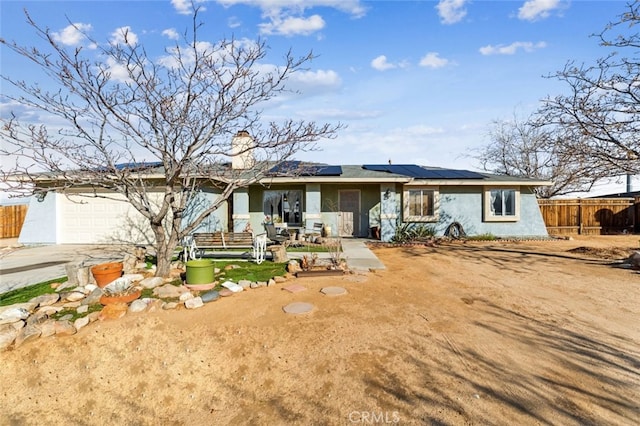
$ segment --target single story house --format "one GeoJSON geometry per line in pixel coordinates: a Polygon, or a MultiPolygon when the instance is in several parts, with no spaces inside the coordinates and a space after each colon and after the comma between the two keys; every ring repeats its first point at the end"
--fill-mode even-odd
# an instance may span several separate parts
{"type": "MultiPolygon", "coordinates": [[[[404,164],[327,165],[323,164],[304,164],[304,173],[292,175],[274,167],[270,176],[253,185],[235,191],[225,204],[200,225],[198,232],[229,231],[239,232],[251,227],[257,234],[264,231],[263,223],[268,220],[294,231],[304,232],[320,222],[330,235],[344,237],[379,237],[383,241],[390,241],[401,224],[432,225],[437,235],[442,235],[452,223],[460,223],[467,235],[492,234],[499,237],[542,237],[548,234],[533,190],[550,182],[468,171],[404,164]]],[[[140,223],[140,215],[127,203],[115,199],[124,197],[113,193],[111,198],[83,198],[81,203],[76,196],[90,191],[76,187],[63,194],[52,191],[43,196],[32,198],[19,240],[23,244],[90,244],[129,241],[141,244],[148,243],[149,234],[140,223]]],[[[202,190],[200,202],[209,202],[219,195],[215,188],[202,190]]],[[[304,163],[288,162],[285,167],[299,167],[304,163]]],[[[243,167],[244,162],[234,162],[226,167],[243,167]]]]}

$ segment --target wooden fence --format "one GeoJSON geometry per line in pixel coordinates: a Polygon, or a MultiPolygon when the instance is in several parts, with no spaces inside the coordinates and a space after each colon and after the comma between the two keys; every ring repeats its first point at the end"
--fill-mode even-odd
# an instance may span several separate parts
{"type": "Polygon", "coordinates": [[[0,206],[0,238],[15,238],[19,236],[22,226],[24,222],[28,206],[25,204],[23,205],[14,205],[0,206]]]}
{"type": "Polygon", "coordinates": [[[541,211],[548,233],[554,235],[582,234],[587,235],[612,234],[640,232],[640,197],[632,198],[582,199],[542,199],[538,200],[541,211]]]}

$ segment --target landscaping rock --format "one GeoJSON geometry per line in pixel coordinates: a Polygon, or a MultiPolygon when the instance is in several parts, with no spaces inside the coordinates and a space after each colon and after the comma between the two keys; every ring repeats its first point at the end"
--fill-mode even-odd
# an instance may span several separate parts
{"type": "Polygon", "coordinates": [[[59,320],[54,323],[55,332],[56,336],[61,335],[59,336],[71,335],[76,334],[77,330],[69,320],[59,320]]]}
{"type": "Polygon", "coordinates": [[[29,311],[23,307],[12,307],[16,305],[10,305],[9,309],[3,310],[0,314],[0,324],[8,324],[16,322],[25,319],[29,317],[29,311]]]}
{"type": "Polygon", "coordinates": [[[185,307],[188,309],[195,309],[204,306],[204,304],[201,298],[202,297],[194,297],[185,301],[185,307]]]}
{"type": "Polygon", "coordinates": [[[62,304],[63,308],[70,309],[74,309],[80,306],[81,306],[81,301],[72,301],[74,302],[69,302],[62,304]]]}
{"type": "Polygon", "coordinates": [[[150,278],[145,278],[140,281],[138,284],[147,289],[152,289],[157,287],[163,284],[165,280],[161,277],[148,277],[150,278]]]}
{"type": "Polygon", "coordinates": [[[75,286],[79,285],[78,274],[79,269],[82,267],[82,263],[68,263],[65,265],[65,269],[68,281],[66,282],[71,285],[75,286]]]}
{"type": "Polygon", "coordinates": [[[0,352],[5,350],[12,345],[18,335],[19,331],[9,324],[2,324],[0,327],[0,352]]]}
{"type": "Polygon", "coordinates": [[[205,293],[200,296],[201,300],[205,303],[209,303],[209,302],[217,300],[220,296],[218,291],[213,290],[205,293]]]}
{"type": "Polygon", "coordinates": [[[56,330],[55,329],[55,322],[57,322],[53,320],[49,320],[41,324],[39,324],[40,329],[42,338],[47,337],[49,337],[55,335],[56,330]]]}
{"type": "Polygon", "coordinates": [[[164,310],[172,310],[177,308],[178,304],[179,303],[173,302],[165,302],[167,303],[163,303],[162,308],[164,310]]]}
{"type": "Polygon", "coordinates": [[[64,290],[68,290],[77,287],[78,283],[76,282],[72,283],[69,281],[65,281],[67,282],[59,283],[59,284],[56,288],[55,286],[55,291],[59,293],[63,291],[64,290]]]}
{"type": "Polygon", "coordinates": [[[83,293],[79,291],[74,291],[70,292],[60,293],[60,298],[67,301],[72,302],[80,301],[80,300],[84,299],[86,295],[83,293]]]}
{"type": "Polygon", "coordinates": [[[80,314],[87,313],[89,308],[89,305],[82,305],[78,307],[77,306],[76,312],[80,314]]]}
{"type": "Polygon", "coordinates": [[[277,276],[272,279],[276,282],[274,283],[283,283],[287,281],[288,280],[284,277],[280,276],[277,276]]]}
{"type": "Polygon", "coordinates": [[[38,306],[42,307],[43,306],[49,306],[54,304],[59,301],[60,297],[60,295],[56,293],[53,293],[49,294],[45,294],[38,296],[35,297],[29,300],[29,303],[34,303],[38,306]]]}
{"type": "Polygon", "coordinates": [[[96,286],[96,288],[92,290],[90,294],[84,299],[81,302],[82,305],[91,305],[99,303],[100,298],[103,294],[103,290],[96,286]]]}
{"type": "Polygon", "coordinates": [[[276,282],[273,278],[271,279],[267,282],[267,287],[275,286],[276,282]]]}
{"type": "Polygon", "coordinates": [[[28,325],[21,329],[18,333],[16,337],[14,342],[14,346],[17,347],[30,340],[34,340],[41,336],[41,332],[40,328],[36,325],[28,325]]]}
{"type": "Polygon", "coordinates": [[[243,287],[230,281],[227,281],[221,284],[221,285],[227,289],[235,293],[243,291],[243,287]]]}
{"type": "Polygon", "coordinates": [[[40,307],[36,312],[37,314],[41,313],[50,316],[54,314],[59,312],[64,309],[62,306],[43,306],[45,307],[40,307]]]}
{"type": "Polygon", "coordinates": [[[179,296],[179,300],[183,302],[193,298],[194,297],[192,293],[188,292],[187,293],[183,293],[179,296]]]}
{"type": "Polygon", "coordinates": [[[226,288],[219,290],[219,295],[222,297],[227,297],[231,296],[235,294],[234,292],[226,288]]]}
{"type": "Polygon", "coordinates": [[[70,321],[73,317],[73,315],[71,314],[66,314],[59,318],[59,321],[70,321]]]}
{"type": "Polygon", "coordinates": [[[15,328],[15,329],[19,331],[21,329],[26,326],[26,322],[22,320],[9,324],[10,325],[15,328]]]}
{"type": "Polygon", "coordinates": [[[74,322],[73,324],[77,331],[78,330],[89,324],[90,321],[88,317],[86,315],[85,317],[77,318],[74,322]]]}
{"type": "Polygon", "coordinates": [[[102,321],[102,320],[117,319],[122,317],[127,314],[128,306],[126,303],[116,303],[110,304],[104,307],[97,318],[102,321]]]}
{"type": "Polygon", "coordinates": [[[640,251],[636,251],[628,258],[626,263],[630,264],[632,269],[636,270],[640,270],[640,251]]]}
{"type": "Polygon", "coordinates": [[[151,313],[161,309],[164,302],[162,300],[154,298],[144,298],[140,300],[144,301],[147,305],[147,311],[151,313]]]}
{"type": "Polygon", "coordinates": [[[37,311],[37,312],[33,314],[28,317],[26,323],[29,325],[35,324],[39,324],[43,323],[48,320],[49,316],[49,315],[42,311],[37,311]]]}
{"type": "Polygon", "coordinates": [[[87,265],[87,267],[82,267],[78,269],[77,274],[78,281],[78,285],[86,287],[91,286],[93,286],[98,287],[94,285],[96,284],[91,284],[91,276],[90,269],[87,265]]]}
{"type": "Polygon", "coordinates": [[[179,298],[181,294],[185,292],[183,289],[186,289],[187,292],[188,290],[187,288],[175,286],[171,284],[165,284],[165,285],[157,287],[153,289],[153,295],[160,298],[179,298]]]}
{"type": "Polygon", "coordinates": [[[296,260],[290,260],[287,266],[287,271],[290,273],[294,274],[302,270],[298,261],[296,260]]]}
{"type": "Polygon", "coordinates": [[[124,257],[123,262],[123,270],[125,274],[131,273],[132,272],[136,270],[136,266],[138,262],[138,258],[135,256],[130,254],[126,254],[124,257]]]}
{"type": "Polygon", "coordinates": [[[89,313],[86,317],[88,318],[90,322],[93,322],[99,319],[99,318],[101,311],[96,311],[89,313]]]}
{"type": "Polygon", "coordinates": [[[142,312],[146,310],[148,305],[147,304],[144,300],[139,299],[132,301],[128,309],[130,313],[131,312],[134,313],[142,312]]]}
{"type": "Polygon", "coordinates": [[[238,285],[242,287],[244,289],[250,288],[251,282],[252,281],[246,280],[239,280],[238,283],[238,285]]]}

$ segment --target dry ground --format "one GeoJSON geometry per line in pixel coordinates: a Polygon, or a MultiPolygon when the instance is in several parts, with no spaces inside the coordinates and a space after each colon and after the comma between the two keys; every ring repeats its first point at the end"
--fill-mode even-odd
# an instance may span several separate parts
{"type": "Polygon", "coordinates": [[[450,244],[436,247],[376,248],[375,252],[388,267],[386,271],[340,278],[299,279],[309,290],[295,295],[274,287],[252,290],[208,304],[199,310],[131,314],[120,320],[92,324],[71,337],[41,339],[0,355],[0,424],[267,424],[366,424],[383,423],[439,425],[490,424],[637,425],[640,421],[640,273],[612,267],[610,261],[623,258],[640,243],[638,235],[543,242],[450,244]],[[284,315],[282,306],[293,301],[311,301],[318,309],[306,316],[284,315]],[[345,286],[350,294],[331,298],[318,293],[327,285],[345,286]]]}

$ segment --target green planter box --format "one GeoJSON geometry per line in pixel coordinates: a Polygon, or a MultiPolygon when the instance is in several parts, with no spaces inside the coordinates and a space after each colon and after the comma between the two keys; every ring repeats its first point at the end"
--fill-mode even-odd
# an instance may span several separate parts
{"type": "Polygon", "coordinates": [[[212,260],[208,259],[200,259],[198,260],[191,260],[186,263],[186,280],[187,284],[206,284],[214,282],[214,265],[212,260]]]}

